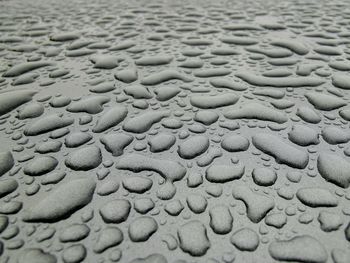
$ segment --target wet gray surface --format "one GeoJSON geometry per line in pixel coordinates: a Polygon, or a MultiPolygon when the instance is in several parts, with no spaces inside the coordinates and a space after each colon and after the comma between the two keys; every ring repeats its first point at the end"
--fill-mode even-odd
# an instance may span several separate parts
{"type": "Polygon", "coordinates": [[[350,55],[349,4],[345,1],[117,1],[40,1],[0,1],[0,8],[0,199],[0,262],[36,263],[115,262],[149,263],[216,262],[265,262],[350,263],[350,191],[350,138],[349,123],[350,55]]]}

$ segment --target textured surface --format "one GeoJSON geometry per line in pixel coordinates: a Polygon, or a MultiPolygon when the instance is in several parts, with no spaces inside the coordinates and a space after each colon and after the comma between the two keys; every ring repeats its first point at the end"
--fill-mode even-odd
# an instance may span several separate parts
{"type": "Polygon", "coordinates": [[[37,263],[117,262],[136,263],[230,262],[259,262],[350,263],[350,132],[349,128],[350,114],[350,5],[345,1],[203,1],[129,1],[113,0],[91,1],[13,0],[0,3],[0,262],[37,263]]]}

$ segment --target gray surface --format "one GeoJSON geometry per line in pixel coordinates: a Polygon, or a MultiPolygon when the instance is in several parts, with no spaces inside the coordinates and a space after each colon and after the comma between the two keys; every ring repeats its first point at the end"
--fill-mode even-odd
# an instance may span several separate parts
{"type": "Polygon", "coordinates": [[[349,40],[349,9],[347,1],[216,1],[0,1],[0,145],[0,262],[140,262],[328,262],[343,263],[350,262],[349,192],[350,176],[349,120],[350,112],[348,107],[350,83],[349,40]]]}

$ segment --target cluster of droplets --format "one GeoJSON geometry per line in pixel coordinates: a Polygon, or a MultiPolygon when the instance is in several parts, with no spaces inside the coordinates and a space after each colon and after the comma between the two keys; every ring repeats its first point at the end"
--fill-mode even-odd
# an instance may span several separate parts
{"type": "Polygon", "coordinates": [[[138,1],[27,1],[1,1],[0,10],[7,10],[0,17],[0,132],[0,262],[52,263],[108,262],[153,263],[275,261],[348,263],[350,259],[349,244],[350,239],[349,208],[350,163],[349,130],[350,51],[349,4],[344,1],[329,3],[325,1],[219,1],[214,4],[209,1],[147,1],[143,7],[138,1]]]}

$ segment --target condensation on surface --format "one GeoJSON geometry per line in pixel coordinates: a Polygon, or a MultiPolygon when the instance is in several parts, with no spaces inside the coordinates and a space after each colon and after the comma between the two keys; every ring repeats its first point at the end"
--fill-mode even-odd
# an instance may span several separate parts
{"type": "Polygon", "coordinates": [[[263,262],[350,263],[350,149],[349,145],[350,97],[350,10],[347,1],[220,1],[163,1],[77,0],[47,1],[0,1],[0,262],[36,263],[121,262],[133,263],[236,262],[263,262]]]}

